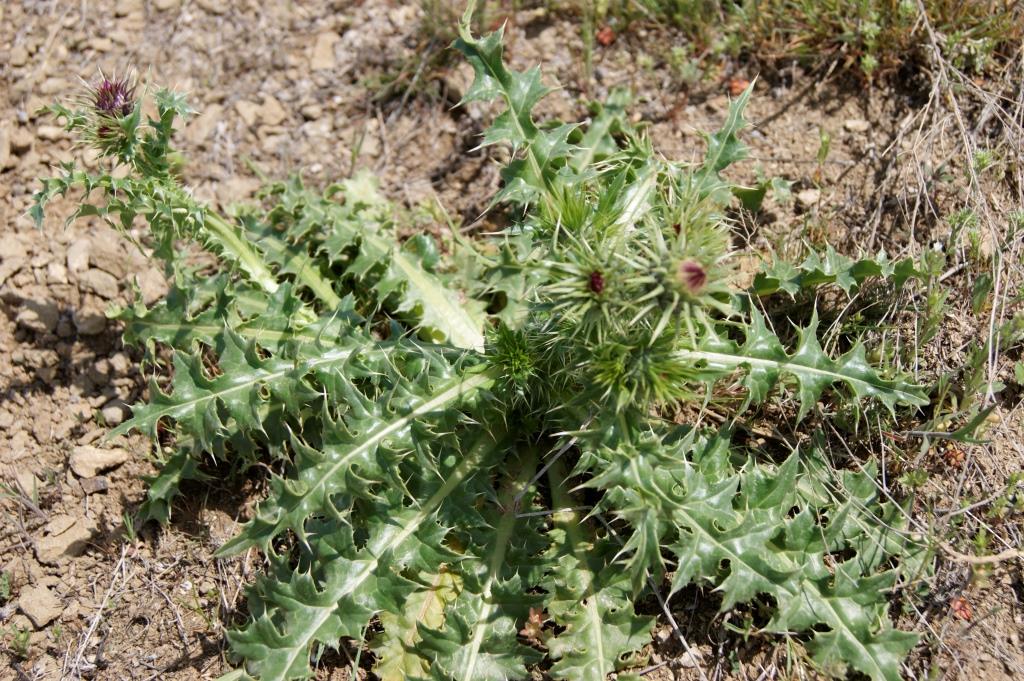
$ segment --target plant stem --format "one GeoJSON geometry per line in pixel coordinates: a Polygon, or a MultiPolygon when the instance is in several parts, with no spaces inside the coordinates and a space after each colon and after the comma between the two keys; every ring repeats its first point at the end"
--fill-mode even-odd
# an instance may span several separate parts
{"type": "Polygon", "coordinates": [[[499,582],[505,559],[518,518],[516,506],[513,502],[517,493],[532,477],[537,465],[537,452],[531,446],[524,455],[517,473],[508,475],[499,501],[500,507],[505,511],[497,525],[492,545],[492,551],[481,593],[484,612],[479,612],[473,636],[468,645],[468,653],[461,669],[454,674],[454,678],[468,680],[477,678],[477,668],[480,658],[479,652],[487,631],[487,626],[481,626],[489,622],[496,606],[492,599],[493,587],[499,582]]]}

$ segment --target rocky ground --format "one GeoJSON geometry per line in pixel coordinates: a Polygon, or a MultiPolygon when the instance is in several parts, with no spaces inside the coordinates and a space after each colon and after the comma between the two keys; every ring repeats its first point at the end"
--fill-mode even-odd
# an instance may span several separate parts
{"type": "MultiPolygon", "coordinates": [[[[325,184],[363,166],[381,174],[386,193],[414,210],[438,199],[467,223],[478,217],[498,180],[494,163],[474,146],[487,112],[476,107],[453,109],[470,77],[464,66],[420,68],[421,58],[451,38],[433,33],[418,5],[382,0],[258,4],[253,0],[96,0],[78,3],[28,0],[0,5],[0,386],[0,628],[0,679],[211,679],[225,671],[222,629],[237,613],[244,583],[258,566],[255,554],[229,561],[213,560],[212,550],[230,536],[256,496],[247,487],[193,488],[168,528],[134,527],[131,518],[145,491],[142,476],[153,472],[145,439],[104,437],[146,390],[137,352],[122,346],[118,326],[105,313],[138,295],[152,303],[167,289],[160,270],[122,236],[93,219],[63,225],[72,203],[54,207],[39,231],[26,214],[39,178],[73,154],[70,140],[39,107],[79,92],[80,80],[135,67],[145,81],[188,91],[197,112],[178,142],[188,158],[185,175],[198,197],[223,205],[252,197],[262,173],[276,178],[299,170],[311,184],[325,184]]],[[[758,124],[748,136],[753,158],[744,171],[794,180],[794,202],[769,206],[764,230],[749,230],[753,241],[785,250],[801,239],[828,239],[842,250],[913,252],[945,237],[949,227],[939,219],[907,221],[917,191],[891,160],[893,146],[918,155],[920,140],[906,136],[913,101],[901,94],[793,71],[759,82],[750,117],[758,124]],[[827,161],[816,161],[823,129],[833,138],[827,161]]],[[[593,72],[586,74],[578,23],[526,9],[510,15],[508,52],[516,66],[541,63],[562,88],[544,104],[546,114],[574,120],[586,116],[586,102],[624,84],[637,90],[636,118],[649,121],[657,147],[669,157],[689,158],[701,149],[700,131],[712,129],[722,120],[730,90],[755,74],[726,63],[700,86],[689,86],[644,47],[667,36],[642,28],[595,52],[593,72]]],[[[952,570],[948,589],[924,622],[910,622],[942,642],[922,654],[919,673],[934,662],[952,678],[1020,678],[1024,673],[1022,586],[1020,564],[998,565],[984,585],[971,581],[966,565],[952,570]],[[956,597],[974,607],[972,618],[950,608],[956,597]]],[[[977,448],[966,484],[991,493],[1020,465],[1020,414],[1001,406],[993,445],[977,448]]],[[[962,357],[971,321],[950,317],[948,362],[962,357]]],[[[758,678],[762,667],[782,671],[765,656],[731,670],[739,678],[758,678]]],[[[952,183],[929,196],[947,207],[963,198],[963,187],[952,183]]],[[[689,678],[695,672],[678,659],[649,678],[689,678]]],[[[717,654],[712,636],[693,638],[708,660],[717,654]]],[[[927,155],[941,157],[950,141],[931,139],[927,155]]],[[[684,603],[679,619],[712,621],[684,603]]],[[[344,660],[322,678],[348,678],[344,660]]],[[[652,659],[675,654],[667,636],[652,659]]]]}

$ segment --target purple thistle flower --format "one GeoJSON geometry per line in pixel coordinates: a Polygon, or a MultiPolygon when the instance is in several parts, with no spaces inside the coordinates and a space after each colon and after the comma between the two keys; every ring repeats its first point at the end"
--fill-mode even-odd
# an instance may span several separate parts
{"type": "Polygon", "coordinates": [[[602,272],[598,271],[593,271],[589,276],[588,287],[593,294],[601,294],[605,287],[605,280],[602,272]]]}
{"type": "Polygon", "coordinates": [[[104,77],[99,84],[92,89],[92,102],[95,112],[100,115],[111,118],[120,118],[130,115],[134,108],[135,86],[128,77],[111,79],[104,77]]]}
{"type": "Polygon", "coordinates": [[[680,263],[678,270],[679,279],[690,295],[699,295],[703,289],[707,282],[707,272],[703,266],[694,260],[687,260],[680,263]]]}

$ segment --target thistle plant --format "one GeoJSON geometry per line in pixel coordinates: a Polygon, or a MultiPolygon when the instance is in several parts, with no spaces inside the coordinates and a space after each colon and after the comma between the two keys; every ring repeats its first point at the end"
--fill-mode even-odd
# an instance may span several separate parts
{"type": "Polygon", "coordinates": [[[400,242],[394,229],[402,214],[363,173],[316,193],[296,179],[267,186],[261,204],[224,217],[194,199],[169,163],[175,122],[191,112],[179,94],[154,92],[155,116],[143,120],[141,103],[98,87],[91,110],[52,109],[70,129],[101,150],[107,169],[95,175],[68,165],[37,194],[37,219],[48,200],[78,187],[86,194],[73,217],[96,215],[124,231],[141,215],[173,284],[167,298],[148,309],[140,302],[119,312],[127,340],[150,350],[151,362],[170,356],[170,374],[114,433],[142,431],[159,443],[160,467],[141,513],[166,523],[182,482],[204,479],[215,464],[243,471],[260,460],[270,464],[267,498],[218,556],[259,549],[268,566],[248,591],[249,622],[227,633],[242,678],[309,679],[325,649],[365,639],[379,679],[522,680],[540,663],[555,680],[596,681],[643,663],[655,618],[637,605],[654,593],[663,600],[694,586],[724,612],[754,602],[767,614],[750,628],[763,636],[796,636],[823,672],[840,676],[853,669],[877,680],[894,680],[917,637],[894,628],[888,616],[893,595],[929,568],[927,548],[907,530],[909,502],[881,493],[871,459],[841,470],[831,464],[820,424],[833,409],[884,420],[910,419],[929,399],[897,366],[871,366],[861,338],[841,337],[842,354],[824,351],[816,312],[792,321],[772,313],[771,296],[836,285],[848,293],[870,284],[897,287],[916,274],[910,262],[844,258],[832,251],[798,265],[771,263],[749,289],[736,285],[730,214],[749,189],[734,186],[723,173],[747,154],[740,137],[750,88],[735,101],[697,166],[663,160],[623,113],[627,97],[618,92],[584,124],[538,123],[532,109],[548,92],[537,68],[517,73],[504,65],[501,30],[480,39],[470,34],[468,11],[455,44],[476,72],[464,101],[499,102],[501,111],[482,140],[510,151],[492,207],[512,215],[511,226],[498,236],[457,243],[447,259],[427,235],[400,242]],[[765,414],[803,436],[758,441],[749,430],[765,414]],[[188,243],[212,252],[222,265],[214,274],[196,264],[188,243]]]}

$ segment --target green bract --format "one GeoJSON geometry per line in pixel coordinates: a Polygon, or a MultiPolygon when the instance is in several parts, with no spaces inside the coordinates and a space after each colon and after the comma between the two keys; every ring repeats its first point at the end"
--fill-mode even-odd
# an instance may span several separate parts
{"type": "MultiPolygon", "coordinates": [[[[531,111],[547,93],[538,69],[514,73],[503,63],[501,30],[479,40],[469,33],[467,13],[456,45],[476,71],[465,101],[499,101],[502,111],[483,139],[512,151],[495,204],[517,217],[498,238],[460,245],[451,261],[425,236],[400,243],[393,228],[400,214],[363,174],[316,194],[294,180],[267,188],[264,209],[247,208],[228,220],[193,199],[169,167],[174,119],[189,112],[177,94],[157,93],[158,118],[142,123],[139,107],[123,120],[107,158],[129,172],[92,175],[68,166],[40,192],[36,216],[49,198],[80,186],[88,193],[76,215],[97,215],[125,230],[141,214],[174,285],[166,299],[148,309],[140,303],[120,313],[129,342],[170,349],[174,375],[115,432],[173,430],[175,447],[152,483],[144,515],[167,522],[180,483],[203,478],[206,461],[226,462],[240,470],[268,456],[275,472],[257,512],[218,554],[260,549],[270,564],[248,593],[249,622],[227,634],[243,675],[265,680],[310,678],[312,661],[345,638],[368,639],[378,677],[483,681],[527,678],[529,667],[548,658],[552,678],[593,681],[642,662],[654,620],[635,608],[654,588],[672,594],[694,583],[714,588],[724,611],[755,600],[770,609],[760,628],[764,633],[799,634],[825,673],[857,670],[876,680],[900,679],[900,661],[917,639],[892,627],[887,608],[892,590],[926,565],[926,552],[905,532],[907,509],[877,489],[873,464],[838,473],[827,464],[820,436],[764,447],[733,426],[743,410],[768,409],[795,428],[827,405],[892,418],[928,403],[920,389],[894,369],[871,366],[858,338],[843,338],[844,353],[824,351],[815,314],[795,329],[759,297],[835,283],[848,293],[871,277],[898,285],[917,274],[908,262],[844,259],[831,251],[797,266],[771,264],[747,291],[734,284],[728,210],[745,192],[722,174],[747,153],[740,139],[750,88],[734,102],[722,129],[707,138],[707,158],[696,167],[662,160],[623,115],[629,97],[617,92],[585,125],[539,124],[531,111]],[[222,270],[213,276],[191,267],[179,240],[189,240],[219,256],[222,270]],[[718,427],[700,415],[708,407],[727,415],[718,427]]],[[[88,139],[90,116],[58,107],[54,111],[88,139]]]]}

